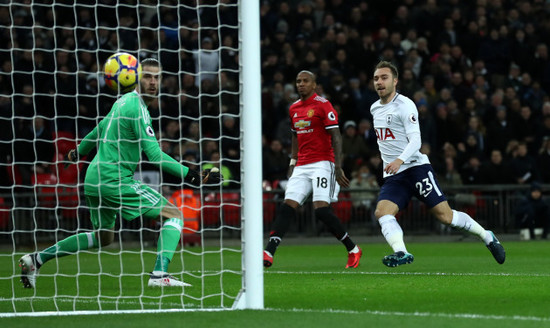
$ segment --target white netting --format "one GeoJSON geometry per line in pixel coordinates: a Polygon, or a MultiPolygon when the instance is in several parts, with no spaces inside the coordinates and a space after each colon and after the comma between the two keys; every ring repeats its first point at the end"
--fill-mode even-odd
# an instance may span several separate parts
{"type": "Polygon", "coordinates": [[[206,1],[55,1],[0,2],[0,131],[0,179],[0,263],[7,274],[0,277],[0,313],[47,311],[80,311],[185,308],[231,307],[241,287],[240,163],[241,157],[238,3],[230,0],[206,1]],[[24,254],[41,250],[75,233],[92,231],[83,191],[83,176],[93,153],[79,164],[64,168],[63,156],[105,116],[118,96],[105,87],[101,72],[106,58],[117,51],[129,52],[141,59],[150,57],[157,58],[163,66],[163,82],[159,101],[150,105],[149,109],[163,150],[186,165],[198,169],[219,164],[225,179],[222,188],[183,193],[181,180],[163,173],[143,160],[137,175],[182,208],[186,217],[183,242],[169,267],[171,273],[193,285],[182,293],[181,289],[151,289],[147,287],[148,272],[154,269],[158,223],[138,218],[131,222],[117,219],[115,243],[99,251],[93,250],[51,260],[41,268],[36,289],[24,289],[19,281],[18,259],[24,254]]]}

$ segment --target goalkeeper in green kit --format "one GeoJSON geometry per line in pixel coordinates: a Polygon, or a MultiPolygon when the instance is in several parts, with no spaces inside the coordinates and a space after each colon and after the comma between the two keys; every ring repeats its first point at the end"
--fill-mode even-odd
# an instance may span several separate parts
{"type": "Polygon", "coordinates": [[[40,267],[53,258],[74,254],[79,251],[97,248],[108,245],[113,241],[116,216],[119,213],[124,220],[132,220],[141,216],[150,219],[162,218],[162,225],[157,247],[158,253],[155,265],[148,282],[149,287],[164,286],[191,286],[167,273],[167,269],[179,242],[183,223],[183,216],[177,207],[170,203],[158,192],[134,179],[134,173],[141,157],[142,151],[146,154],[150,162],[156,165],[163,171],[182,178],[185,182],[197,187],[202,183],[215,184],[221,182],[219,173],[205,170],[202,175],[182,165],[161,150],[151,125],[152,121],[147,106],[158,97],[161,79],[161,65],[157,60],[149,58],[142,61],[142,70],[139,86],[116,101],[108,115],[82,140],[77,149],[70,150],[65,159],[71,162],[76,162],[80,155],[86,155],[96,146],[98,151],[87,170],[84,186],[86,201],[90,209],[90,214],[94,232],[81,233],[71,236],[40,252],[25,255],[18,261],[21,268],[21,281],[26,288],[34,288],[40,267]]]}

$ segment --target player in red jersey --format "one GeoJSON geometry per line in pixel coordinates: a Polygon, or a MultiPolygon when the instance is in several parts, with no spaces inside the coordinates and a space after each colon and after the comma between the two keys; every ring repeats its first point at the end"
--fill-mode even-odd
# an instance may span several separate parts
{"type": "Polygon", "coordinates": [[[340,186],[349,188],[349,181],[342,169],[342,142],[338,124],[338,115],[328,100],[316,94],[315,90],[317,86],[315,75],[308,71],[301,71],[296,77],[296,85],[300,98],[289,109],[293,133],[292,142],[292,155],[288,174],[289,178],[285,193],[285,199],[278,211],[270,235],[269,241],[264,252],[264,267],[270,267],[273,263],[273,256],[291,222],[295,220],[297,207],[303,204],[309,195],[313,193],[313,203],[316,217],[325,223],[333,235],[343,243],[348,252],[348,260],[345,268],[354,268],[358,266],[362,251],[351,239],[339,220],[332,212],[329,206],[331,202],[336,202],[340,186]]]}

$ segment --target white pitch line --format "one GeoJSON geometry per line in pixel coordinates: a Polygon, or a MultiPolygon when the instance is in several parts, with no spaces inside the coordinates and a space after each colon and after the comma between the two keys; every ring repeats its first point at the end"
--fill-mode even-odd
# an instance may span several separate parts
{"type": "MultiPolygon", "coordinates": [[[[363,311],[331,309],[301,309],[295,308],[291,309],[271,308],[267,308],[262,311],[305,313],[324,313],[347,314],[355,314],[359,315],[364,314],[382,316],[422,317],[431,318],[437,317],[441,318],[460,319],[473,319],[477,320],[482,319],[488,320],[517,321],[550,322],[550,317],[523,316],[517,315],[510,316],[498,315],[487,315],[471,313],[453,313],[409,312],[385,311],[379,311],[367,310],[363,311]]],[[[117,314],[159,313],[192,312],[208,312],[231,311],[230,309],[215,309],[211,308],[197,309],[181,309],[169,309],[157,310],[153,309],[133,310],[115,310],[93,311],[61,311],[29,312],[7,313],[0,313],[0,318],[19,317],[34,317],[57,316],[94,315],[117,314]]]]}
{"type": "Polygon", "coordinates": [[[279,274],[312,275],[333,275],[337,274],[350,275],[395,275],[428,276],[500,276],[504,277],[508,276],[515,277],[550,277],[550,273],[478,273],[466,272],[462,273],[444,272],[384,272],[386,271],[378,272],[346,271],[334,271],[330,272],[312,271],[275,271],[267,270],[263,273],[270,274],[279,274]]]}
{"type": "Polygon", "coordinates": [[[440,317],[444,318],[477,319],[497,320],[516,321],[527,321],[550,322],[550,317],[523,316],[517,315],[510,316],[498,315],[489,315],[470,313],[447,313],[415,312],[376,311],[369,310],[361,311],[350,310],[328,309],[321,310],[317,309],[300,309],[296,308],[292,309],[267,308],[268,311],[285,312],[308,313],[331,313],[354,314],[366,314],[384,316],[424,317],[440,317]]]}
{"type": "Polygon", "coordinates": [[[106,310],[96,311],[90,310],[68,311],[58,311],[30,312],[6,313],[0,313],[0,318],[27,317],[40,317],[63,316],[95,315],[93,316],[102,315],[139,314],[177,313],[184,312],[213,312],[230,311],[230,309],[211,309],[207,308],[203,309],[184,309],[177,308],[173,309],[161,309],[157,310],[153,309],[127,310],[106,310]]]}

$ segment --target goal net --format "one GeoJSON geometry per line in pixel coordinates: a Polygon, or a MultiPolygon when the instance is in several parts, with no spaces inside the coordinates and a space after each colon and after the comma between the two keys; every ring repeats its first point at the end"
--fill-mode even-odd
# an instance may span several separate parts
{"type": "MultiPolygon", "coordinates": [[[[43,1],[0,2],[1,67],[0,72],[0,180],[0,316],[48,313],[83,313],[248,308],[263,308],[263,281],[261,275],[261,183],[257,168],[261,163],[259,130],[254,128],[254,114],[247,114],[246,98],[255,99],[255,86],[247,87],[246,71],[259,85],[259,41],[255,53],[243,53],[247,40],[259,38],[258,26],[243,28],[243,7],[251,8],[254,17],[258,15],[258,4],[248,0],[162,1],[43,1]],[[149,288],[147,283],[156,259],[160,222],[141,217],[128,221],[117,215],[114,242],[106,247],[84,250],[48,261],[40,269],[35,288],[22,288],[19,260],[23,255],[41,251],[72,235],[93,231],[89,209],[84,196],[84,176],[95,153],[82,158],[77,165],[65,166],[64,156],[108,114],[114,102],[120,97],[105,86],[102,70],[106,59],[115,52],[128,52],[139,59],[154,58],[160,61],[164,73],[159,97],[148,108],[162,150],[185,165],[198,170],[214,166],[220,167],[224,182],[214,189],[190,189],[180,180],[161,171],[143,158],[134,177],[164,195],[184,213],[184,227],[179,244],[169,267],[169,273],[193,287],[149,288]]],[[[252,105],[259,109],[259,100],[253,100],[252,105]]]]}

